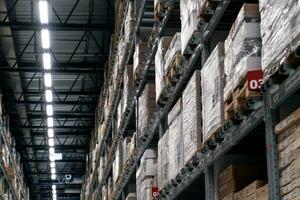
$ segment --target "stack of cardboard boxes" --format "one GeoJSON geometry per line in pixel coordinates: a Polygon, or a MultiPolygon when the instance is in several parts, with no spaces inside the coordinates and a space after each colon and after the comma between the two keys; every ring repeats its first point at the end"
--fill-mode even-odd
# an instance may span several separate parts
{"type": "Polygon", "coordinates": [[[300,10],[299,1],[287,1],[267,0],[269,1],[260,0],[259,3],[260,7],[261,19],[262,50],[262,68],[264,72],[264,78],[266,79],[277,71],[280,63],[286,54],[295,43],[293,42],[299,40],[300,26],[300,18],[299,14],[300,10]],[[293,45],[290,44],[294,43],[293,45]]]}
{"type": "Polygon", "coordinates": [[[203,129],[203,141],[205,142],[209,140],[213,134],[219,130],[223,126],[224,122],[224,102],[223,98],[224,78],[224,47],[223,43],[219,43],[212,52],[203,67],[201,71],[201,76],[202,98],[202,107],[203,129]]]}
{"type": "Polygon", "coordinates": [[[135,49],[133,57],[133,68],[134,80],[136,81],[140,79],[140,76],[142,72],[143,71],[145,66],[144,64],[145,60],[145,56],[148,44],[147,42],[144,42],[140,40],[141,41],[138,41],[135,47],[135,49]]]}
{"type": "Polygon", "coordinates": [[[300,196],[299,190],[297,189],[300,185],[300,141],[300,107],[298,109],[278,123],[275,128],[276,133],[278,136],[278,151],[280,174],[280,179],[281,193],[282,199],[287,200],[295,199],[300,196]]]}
{"type": "Polygon", "coordinates": [[[253,200],[257,199],[256,195],[261,196],[258,200],[267,200],[263,197],[268,196],[262,191],[256,191],[260,188],[265,185],[266,181],[260,179],[265,177],[264,173],[263,166],[259,166],[246,164],[231,164],[220,173],[218,177],[218,196],[220,200],[253,200]]]}
{"type": "Polygon", "coordinates": [[[156,101],[155,103],[156,98],[155,91],[155,84],[149,83],[147,83],[141,95],[138,100],[139,105],[138,108],[139,109],[138,112],[138,138],[139,140],[142,136],[143,138],[144,131],[147,127],[149,125],[150,121],[153,117],[156,107],[156,101]]]}
{"type": "Polygon", "coordinates": [[[225,101],[230,98],[230,94],[239,86],[244,84],[245,81],[247,81],[246,77],[248,73],[254,72],[260,74],[262,79],[261,58],[260,56],[261,52],[261,46],[260,23],[260,17],[259,8],[258,4],[244,4],[239,13],[234,23],[231,28],[228,36],[224,44],[225,53],[224,66],[224,71],[226,78],[224,90],[224,99],[225,101]]]}

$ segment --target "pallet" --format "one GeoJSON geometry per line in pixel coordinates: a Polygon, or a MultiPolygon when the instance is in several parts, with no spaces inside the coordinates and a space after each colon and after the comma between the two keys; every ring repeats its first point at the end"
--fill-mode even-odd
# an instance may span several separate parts
{"type": "Polygon", "coordinates": [[[300,65],[300,33],[297,38],[282,51],[280,55],[278,55],[274,61],[270,63],[269,67],[267,67],[264,73],[264,83],[263,87],[264,89],[268,89],[273,86],[276,85],[280,84],[285,80],[290,77],[295,73],[297,69],[300,65]]]}
{"type": "Polygon", "coordinates": [[[176,55],[174,57],[172,63],[171,61],[171,66],[168,66],[167,69],[165,76],[164,75],[166,86],[170,86],[175,84],[178,80],[180,76],[180,71],[183,66],[183,61],[182,57],[180,53],[176,53],[176,55]]]}
{"type": "Polygon", "coordinates": [[[223,138],[220,135],[220,133],[222,128],[221,126],[217,128],[214,132],[210,133],[209,132],[209,136],[206,140],[205,142],[204,140],[204,145],[205,149],[210,149],[215,147],[218,142],[219,144],[219,141],[223,138]]]}
{"type": "Polygon", "coordinates": [[[204,22],[208,22],[211,18],[213,15],[215,10],[218,5],[218,3],[221,1],[217,0],[203,0],[202,6],[199,10],[199,13],[198,17],[204,22]]]}
{"type": "Polygon", "coordinates": [[[189,39],[188,44],[184,51],[183,50],[183,55],[187,57],[188,57],[193,54],[194,51],[197,46],[200,42],[201,38],[201,30],[197,29],[198,30],[194,30],[192,35],[189,39]]]}

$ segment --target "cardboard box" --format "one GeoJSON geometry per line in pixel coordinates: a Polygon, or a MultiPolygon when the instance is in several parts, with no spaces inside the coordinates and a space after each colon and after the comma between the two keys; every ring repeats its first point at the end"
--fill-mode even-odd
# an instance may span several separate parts
{"type": "Polygon", "coordinates": [[[245,194],[245,195],[247,198],[254,195],[252,194],[255,194],[256,190],[261,187],[265,185],[266,183],[266,181],[264,180],[255,180],[255,181],[251,183],[251,184],[244,188],[245,194]]]}
{"type": "Polygon", "coordinates": [[[281,159],[279,159],[279,168],[282,169],[289,165],[292,162],[297,158],[299,157],[300,153],[300,149],[296,149],[294,150],[293,150],[285,157],[281,159]]]}
{"type": "Polygon", "coordinates": [[[129,159],[130,155],[130,149],[131,141],[131,137],[125,137],[123,141],[123,151],[122,149],[123,154],[122,159],[123,163],[123,167],[125,165],[127,160],[129,159]]]}
{"type": "Polygon", "coordinates": [[[168,129],[163,136],[160,139],[158,143],[158,172],[157,177],[158,187],[160,191],[164,186],[165,186],[169,179],[169,170],[168,172],[169,166],[169,151],[169,134],[168,129]]]}
{"type": "Polygon", "coordinates": [[[140,41],[136,44],[135,51],[133,57],[133,69],[134,77],[136,77],[136,75],[141,73],[144,69],[143,61],[145,60],[145,55],[147,48],[148,44],[149,43],[140,41]]]}
{"type": "Polygon", "coordinates": [[[257,189],[255,193],[256,195],[256,199],[259,200],[268,200],[269,194],[268,190],[269,192],[268,184],[265,185],[257,189]]]}
{"type": "Polygon", "coordinates": [[[300,120],[300,108],[299,108],[296,110],[291,114],[279,122],[275,127],[275,132],[278,134],[280,134],[288,129],[294,124],[299,122],[300,120]]]}
{"type": "Polygon", "coordinates": [[[152,179],[148,179],[150,178],[146,179],[142,182],[141,189],[141,199],[136,199],[139,200],[152,200],[152,179]]]}
{"type": "Polygon", "coordinates": [[[138,125],[139,125],[138,129],[139,133],[138,135],[139,139],[143,136],[144,131],[147,127],[149,123],[152,118],[156,108],[156,104],[155,99],[156,101],[155,89],[155,85],[152,83],[147,83],[141,95],[138,99],[139,107],[138,105],[139,110],[138,125]]]}
{"type": "Polygon", "coordinates": [[[218,43],[218,44],[213,51],[207,60],[202,69],[201,74],[202,100],[202,108],[203,130],[203,142],[206,142],[211,136],[214,133],[223,126],[224,122],[224,105],[223,98],[224,76],[224,47],[223,43],[218,43]]]}
{"type": "Polygon", "coordinates": [[[173,108],[170,112],[168,116],[169,134],[169,154],[168,159],[170,160],[169,167],[169,178],[170,180],[176,177],[176,176],[183,166],[184,157],[183,154],[183,145],[182,138],[183,140],[182,127],[182,99],[180,98],[174,106],[173,108]]]}
{"type": "Polygon", "coordinates": [[[179,32],[180,33],[176,33],[172,39],[172,40],[167,51],[165,55],[164,64],[164,69],[166,73],[170,68],[174,59],[177,54],[181,54],[181,33],[179,32]]]}
{"type": "Polygon", "coordinates": [[[141,173],[140,177],[142,181],[147,177],[152,177],[156,175],[157,173],[157,151],[153,149],[146,149],[141,159],[140,166],[141,170],[140,174],[141,173]]]}
{"type": "Polygon", "coordinates": [[[282,200],[299,200],[300,198],[300,188],[297,188],[295,189],[291,192],[286,195],[282,196],[282,200]]]}
{"type": "Polygon", "coordinates": [[[251,180],[247,179],[231,179],[222,185],[218,187],[218,190],[219,198],[222,199],[228,195],[229,194],[237,191],[241,189],[251,182],[251,180]]]}
{"type": "Polygon", "coordinates": [[[117,148],[115,158],[113,162],[113,180],[112,178],[113,183],[113,187],[117,186],[116,185],[116,181],[117,183],[118,178],[122,171],[122,143],[120,143],[117,148]]]}
{"type": "Polygon", "coordinates": [[[218,179],[218,185],[220,186],[224,184],[230,180],[230,179],[239,178],[245,178],[250,177],[255,180],[256,178],[263,177],[263,168],[262,166],[258,166],[246,164],[232,164],[227,167],[219,174],[218,179]]]}
{"type": "Polygon", "coordinates": [[[290,165],[281,171],[280,178],[280,185],[283,186],[289,183],[293,180],[300,177],[300,158],[296,158],[290,165]]]}
{"type": "Polygon", "coordinates": [[[169,47],[172,40],[172,37],[161,37],[160,41],[159,42],[157,51],[155,57],[155,78],[156,94],[156,99],[157,101],[160,96],[162,91],[165,86],[165,80],[164,78],[166,71],[164,67],[165,53],[166,55],[167,50],[169,47]]]}
{"type": "Polygon", "coordinates": [[[234,200],[234,193],[231,193],[229,194],[225,197],[221,200],[234,200]]]}
{"type": "Polygon", "coordinates": [[[123,97],[122,95],[123,103],[123,107],[122,114],[123,114],[128,106],[132,103],[133,97],[135,90],[133,79],[133,66],[131,65],[127,65],[125,68],[123,82],[124,80],[123,93],[123,97]]]}
{"type": "Polygon", "coordinates": [[[289,193],[295,189],[295,188],[299,188],[300,186],[300,178],[297,178],[291,181],[291,182],[284,186],[281,186],[281,195],[285,195],[289,193]]]}
{"type": "Polygon", "coordinates": [[[294,151],[300,147],[300,138],[297,139],[288,146],[287,148],[280,152],[278,152],[279,156],[279,159],[283,159],[288,156],[294,151]]]}
{"type": "Polygon", "coordinates": [[[199,70],[196,70],[190,80],[182,94],[182,107],[183,129],[183,146],[184,164],[186,164],[196,152],[202,149],[202,132],[201,127],[202,129],[201,120],[201,85],[200,87],[201,79],[201,75],[199,70]]]}
{"type": "Polygon", "coordinates": [[[234,194],[234,200],[244,200],[246,196],[245,195],[245,190],[243,189],[235,193],[234,194]]]}
{"type": "Polygon", "coordinates": [[[278,143],[279,141],[277,148],[278,146],[278,151],[280,152],[286,149],[287,148],[297,140],[299,140],[300,136],[300,124],[296,124],[292,126],[289,129],[282,133],[283,134],[278,135],[278,143]]]}

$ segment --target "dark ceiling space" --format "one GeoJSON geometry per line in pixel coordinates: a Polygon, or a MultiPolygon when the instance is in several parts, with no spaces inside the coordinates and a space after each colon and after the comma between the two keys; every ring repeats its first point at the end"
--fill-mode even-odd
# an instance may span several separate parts
{"type": "Polygon", "coordinates": [[[47,128],[46,117],[43,72],[41,65],[42,53],[40,34],[41,25],[38,18],[38,0],[0,0],[0,87],[3,98],[5,110],[9,116],[11,131],[16,139],[17,149],[20,152],[26,177],[31,193],[31,199],[51,199],[51,186],[54,182],[57,186],[57,199],[80,199],[80,193],[82,177],[85,172],[85,163],[90,135],[95,123],[95,109],[103,80],[104,66],[108,58],[110,39],[114,24],[114,2],[109,0],[50,0],[51,11],[49,24],[52,62],[53,97],[55,145],[56,151],[62,154],[62,160],[56,161],[57,181],[50,180],[50,170],[46,128],[47,128]],[[65,175],[71,174],[74,180],[70,182],[65,180],[65,175]]]}

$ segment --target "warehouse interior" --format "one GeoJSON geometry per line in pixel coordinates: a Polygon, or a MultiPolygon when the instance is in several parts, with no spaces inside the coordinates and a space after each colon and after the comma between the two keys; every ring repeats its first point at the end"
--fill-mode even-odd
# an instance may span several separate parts
{"type": "Polygon", "coordinates": [[[259,0],[47,0],[0,0],[0,154],[0,200],[215,200],[298,200],[300,191],[300,1],[259,0]]]}

